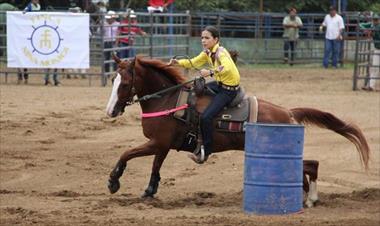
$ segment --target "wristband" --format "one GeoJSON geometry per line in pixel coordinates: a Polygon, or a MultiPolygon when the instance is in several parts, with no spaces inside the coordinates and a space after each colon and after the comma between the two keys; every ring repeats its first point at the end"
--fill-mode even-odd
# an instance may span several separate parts
{"type": "Polygon", "coordinates": [[[212,76],[213,78],[214,72],[213,70],[209,70],[211,78],[212,76]]]}

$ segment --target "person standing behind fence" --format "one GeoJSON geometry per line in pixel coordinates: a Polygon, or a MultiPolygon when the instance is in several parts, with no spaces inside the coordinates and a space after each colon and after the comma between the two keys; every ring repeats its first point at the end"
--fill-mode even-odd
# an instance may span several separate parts
{"type": "Polygon", "coordinates": [[[372,59],[369,72],[370,72],[370,78],[366,85],[362,88],[363,90],[372,91],[376,91],[376,79],[372,79],[375,77],[379,79],[380,79],[380,15],[373,15],[372,18],[372,23],[361,23],[359,28],[363,29],[370,30],[373,41],[373,45],[371,47],[371,53],[372,59]]]}
{"type": "Polygon", "coordinates": [[[167,11],[167,7],[175,1],[173,0],[149,0],[147,9],[149,13],[161,13],[167,11]]]}
{"type": "Polygon", "coordinates": [[[295,50],[298,38],[299,38],[299,30],[303,25],[302,20],[296,14],[297,12],[295,8],[291,8],[289,11],[289,15],[288,15],[283,19],[284,35],[283,33],[284,43],[284,63],[288,63],[289,62],[291,66],[293,65],[296,51],[295,50]],[[289,48],[290,50],[290,62],[289,59],[289,48]]]}
{"type": "MultiPolygon", "coordinates": [[[[39,0],[32,0],[25,8],[23,11],[23,13],[36,11],[40,11],[41,9],[41,7],[39,3],[39,0]]],[[[24,78],[24,83],[26,84],[28,83],[29,73],[28,75],[28,70],[27,68],[21,69],[19,67],[18,72],[18,79],[17,84],[20,84],[24,78]]]]}
{"type": "Polygon", "coordinates": [[[330,8],[329,14],[326,15],[322,24],[319,29],[321,33],[323,31],[323,27],[326,27],[325,42],[325,46],[323,62],[323,67],[328,68],[330,56],[332,52],[332,66],[337,69],[338,58],[340,55],[341,42],[343,39],[342,35],[345,28],[343,18],[337,14],[335,7],[331,6],[330,8]]]}
{"type": "MultiPolygon", "coordinates": [[[[58,86],[60,83],[58,79],[58,69],[53,69],[53,78],[54,86],[58,86]]],[[[50,69],[45,69],[45,85],[47,85],[51,84],[49,77],[50,77],[50,69]]]]}
{"type": "Polygon", "coordinates": [[[39,3],[39,0],[32,0],[26,7],[23,12],[26,13],[24,12],[40,11],[41,9],[41,7],[39,3]]]}
{"type": "Polygon", "coordinates": [[[133,10],[130,11],[124,14],[124,19],[121,21],[120,26],[118,30],[118,37],[116,41],[116,45],[122,48],[119,52],[119,57],[123,59],[136,56],[135,55],[135,51],[133,47],[134,39],[136,34],[146,36],[146,34],[142,29],[137,26],[137,17],[133,10]]]}
{"type": "MultiPolygon", "coordinates": [[[[120,23],[116,20],[118,17],[114,11],[108,11],[107,16],[106,14],[103,28],[104,27],[103,33],[104,41],[104,57],[105,61],[107,61],[111,60],[111,51],[107,51],[107,49],[114,48],[115,43],[116,41],[116,37],[118,33],[118,30],[120,23]]],[[[116,66],[115,62],[112,62],[112,63],[105,63],[105,73],[110,72],[110,68],[111,64],[112,64],[113,70],[114,71],[116,70],[116,66]]]]}

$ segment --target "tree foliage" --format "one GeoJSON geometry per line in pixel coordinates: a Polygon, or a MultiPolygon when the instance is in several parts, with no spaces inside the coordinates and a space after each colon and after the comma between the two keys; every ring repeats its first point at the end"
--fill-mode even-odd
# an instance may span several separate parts
{"type": "MultiPolygon", "coordinates": [[[[260,8],[260,0],[175,0],[175,9],[182,11],[188,10],[193,11],[211,12],[226,11],[255,12],[259,12],[260,8]]],[[[263,0],[263,12],[285,12],[291,7],[297,8],[299,12],[327,12],[331,2],[330,0],[306,0],[302,1],[296,0],[263,0]]],[[[348,4],[347,11],[365,11],[369,10],[376,11],[380,11],[380,5],[379,0],[348,0],[348,4]]],[[[147,1],[135,0],[131,0],[131,7],[135,9],[146,9],[147,1]]],[[[121,0],[127,2],[130,0],[121,0]]]]}

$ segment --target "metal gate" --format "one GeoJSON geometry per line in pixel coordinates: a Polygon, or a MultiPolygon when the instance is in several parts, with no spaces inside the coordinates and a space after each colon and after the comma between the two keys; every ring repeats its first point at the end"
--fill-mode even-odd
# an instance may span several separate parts
{"type": "Polygon", "coordinates": [[[358,30],[356,38],[355,55],[354,65],[353,82],[353,90],[357,90],[359,85],[367,86],[370,79],[380,79],[380,76],[375,77],[371,77],[370,70],[375,67],[379,67],[379,65],[373,65],[372,59],[375,54],[372,47],[374,41],[364,33],[359,31],[358,30]]]}

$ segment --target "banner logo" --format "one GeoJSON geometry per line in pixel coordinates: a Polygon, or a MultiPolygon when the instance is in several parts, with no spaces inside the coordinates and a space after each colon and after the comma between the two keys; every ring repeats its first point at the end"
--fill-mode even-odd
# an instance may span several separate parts
{"type": "Polygon", "coordinates": [[[36,52],[43,55],[50,55],[56,52],[57,53],[59,52],[59,48],[63,40],[58,30],[58,26],[54,27],[50,25],[49,26],[45,20],[44,24],[36,28],[32,26],[34,30],[30,38],[28,38],[33,48],[33,52],[36,52]]]}

